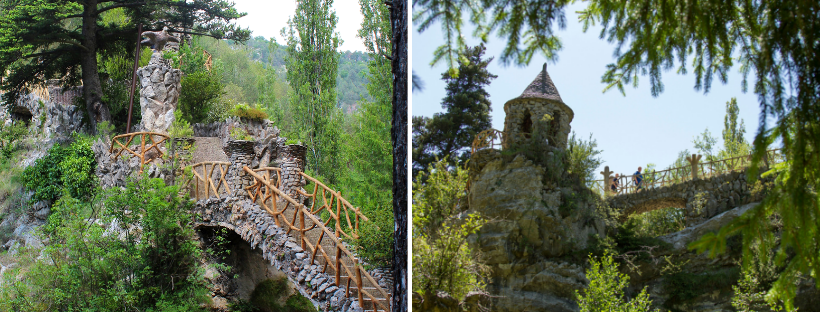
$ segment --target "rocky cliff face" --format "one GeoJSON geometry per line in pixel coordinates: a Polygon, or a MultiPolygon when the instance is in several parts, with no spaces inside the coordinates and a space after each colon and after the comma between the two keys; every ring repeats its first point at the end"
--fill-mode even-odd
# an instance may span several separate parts
{"type": "Polygon", "coordinates": [[[470,181],[470,210],[481,214],[490,220],[470,242],[479,251],[483,260],[491,269],[487,291],[497,298],[493,298],[493,311],[577,311],[574,301],[574,291],[585,287],[587,282],[583,269],[579,265],[560,259],[564,255],[586,248],[590,235],[604,235],[604,222],[594,215],[595,206],[568,188],[547,188],[543,182],[544,168],[534,164],[521,155],[515,156],[512,161],[506,161],[498,151],[488,150],[483,157],[483,165],[471,168],[476,171],[470,181]]]}

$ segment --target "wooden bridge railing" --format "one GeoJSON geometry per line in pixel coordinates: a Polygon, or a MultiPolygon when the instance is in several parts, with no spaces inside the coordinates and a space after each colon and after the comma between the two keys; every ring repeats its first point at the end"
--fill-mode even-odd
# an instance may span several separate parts
{"type": "Polygon", "coordinates": [[[116,150],[115,160],[125,152],[137,157],[140,159],[140,173],[142,173],[145,164],[157,158],[161,158],[164,154],[161,150],[160,145],[170,138],[167,135],[154,132],[135,132],[116,136],[112,140],[111,146],[109,152],[113,154],[116,150]],[[132,150],[131,146],[138,137],[139,142],[139,146],[132,150]],[[122,141],[126,141],[123,145],[122,141]]]}
{"type": "Polygon", "coordinates": [[[194,196],[197,200],[206,199],[215,194],[216,198],[221,198],[220,194],[230,194],[231,190],[226,179],[228,168],[231,163],[227,162],[201,162],[191,166],[194,177],[191,182],[194,184],[194,196]],[[214,169],[219,168],[219,172],[214,169]],[[218,176],[214,176],[215,171],[218,176]]]}
{"type": "Polygon", "coordinates": [[[488,148],[501,148],[504,136],[504,132],[494,129],[489,129],[481,132],[477,134],[472,143],[471,154],[475,154],[477,151],[488,148]]]}
{"type": "Polygon", "coordinates": [[[301,247],[307,252],[310,252],[311,262],[318,256],[325,260],[322,272],[326,272],[329,264],[335,272],[335,285],[340,288],[344,283],[347,290],[346,297],[351,295],[351,282],[355,283],[359,303],[362,308],[368,310],[368,306],[377,311],[390,311],[389,304],[390,296],[361,265],[355,255],[346,248],[342,240],[358,237],[357,232],[359,219],[367,221],[367,218],[340,195],[317,180],[304,174],[301,175],[315,184],[313,193],[309,194],[299,191],[302,195],[313,198],[310,209],[282,192],[273,180],[245,166],[244,171],[255,179],[256,183],[246,188],[251,199],[260,203],[261,207],[273,216],[277,226],[286,226],[288,234],[295,232],[299,233],[301,247]],[[350,234],[343,232],[341,214],[343,209],[345,213],[345,218],[350,229],[355,230],[350,234]],[[328,211],[329,218],[323,222],[321,211],[328,211]],[[352,210],[357,221],[353,226],[349,214],[352,210]],[[284,202],[284,206],[280,211],[276,204],[280,200],[284,202]],[[315,229],[319,231],[318,237],[307,232],[315,229]],[[290,221],[285,217],[290,209],[293,216],[290,221]],[[331,230],[327,225],[334,220],[335,230],[331,230]],[[322,205],[317,208],[316,203],[322,198],[322,205]],[[307,227],[307,219],[313,224],[307,227]],[[369,283],[371,287],[365,287],[365,282],[369,283]],[[332,253],[334,257],[327,253],[332,253]]]}
{"type": "MultiPolygon", "coordinates": [[[[722,159],[704,163],[700,162],[702,155],[693,155],[685,157],[690,165],[657,171],[645,172],[641,174],[643,178],[640,187],[645,190],[662,187],[700,178],[709,178],[730,172],[742,170],[748,167],[751,163],[751,154],[722,159]]],[[[607,165],[601,173],[605,179],[593,181],[595,186],[603,189],[606,194],[628,194],[638,192],[638,187],[633,179],[637,175],[623,175],[619,176],[618,181],[619,186],[616,191],[611,191],[611,182],[613,179],[612,173],[607,165]]],[[[766,151],[766,156],[763,160],[766,165],[781,162],[783,158],[779,149],[774,149],[766,151]]]]}

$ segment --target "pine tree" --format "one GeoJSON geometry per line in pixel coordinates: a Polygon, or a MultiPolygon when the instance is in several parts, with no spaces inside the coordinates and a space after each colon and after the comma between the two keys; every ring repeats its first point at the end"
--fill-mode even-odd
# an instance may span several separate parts
{"type": "Polygon", "coordinates": [[[478,133],[491,127],[491,118],[489,114],[491,110],[489,95],[484,88],[490,84],[497,76],[488,72],[487,67],[493,58],[481,59],[486,49],[483,44],[469,49],[465,53],[466,61],[461,63],[458,69],[459,75],[455,76],[449,71],[442,74],[442,79],[447,82],[446,95],[441,105],[447,112],[435,114],[432,118],[414,117],[413,154],[413,161],[414,177],[417,172],[425,169],[437,158],[446,159],[451,166],[462,163],[468,159],[470,155],[469,149],[473,140],[478,133]]]}
{"type": "Polygon", "coordinates": [[[338,66],[338,55],[336,51],[342,42],[335,30],[338,19],[332,8],[333,0],[298,0],[295,14],[288,22],[288,26],[282,30],[282,36],[287,38],[288,56],[286,61],[287,71],[287,79],[292,89],[288,97],[294,112],[295,124],[298,128],[297,134],[308,146],[308,168],[324,178],[329,183],[335,183],[340,165],[340,147],[339,140],[341,129],[339,125],[340,113],[336,106],[336,81],[338,66]]]}
{"type": "Polygon", "coordinates": [[[85,103],[93,128],[98,122],[111,120],[109,105],[104,100],[98,65],[98,55],[108,50],[117,49],[121,44],[129,45],[128,51],[133,51],[138,24],[142,23],[145,30],[157,30],[167,26],[172,31],[245,41],[251,32],[228,22],[245,15],[238,13],[229,2],[205,0],[148,2],[136,0],[111,1],[107,0],[71,1],[67,0],[8,0],[0,3],[0,55],[0,75],[8,73],[0,86],[6,93],[4,99],[6,106],[12,105],[32,85],[40,84],[49,79],[59,78],[68,85],[83,85],[85,103]],[[129,23],[101,23],[103,13],[122,8],[129,19],[129,23]]]}

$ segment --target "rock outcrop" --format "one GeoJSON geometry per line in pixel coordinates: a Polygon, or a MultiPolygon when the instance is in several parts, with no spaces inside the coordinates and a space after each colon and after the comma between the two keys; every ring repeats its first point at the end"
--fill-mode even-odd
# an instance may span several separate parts
{"type": "Polygon", "coordinates": [[[140,97],[140,104],[142,119],[140,126],[143,131],[166,133],[174,119],[174,112],[177,106],[181,84],[181,70],[172,68],[169,61],[162,58],[161,53],[155,52],[152,56],[149,64],[137,70],[137,75],[141,82],[140,97]]]}

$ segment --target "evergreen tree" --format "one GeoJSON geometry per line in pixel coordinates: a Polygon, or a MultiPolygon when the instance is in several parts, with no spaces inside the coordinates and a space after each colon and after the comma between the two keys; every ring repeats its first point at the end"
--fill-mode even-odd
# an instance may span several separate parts
{"type": "Polygon", "coordinates": [[[481,59],[486,49],[483,44],[472,48],[468,48],[465,53],[466,60],[460,64],[458,70],[460,74],[456,77],[449,71],[442,74],[442,79],[447,82],[446,95],[442,102],[442,106],[447,112],[435,114],[432,118],[420,117],[414,117],[413,154],[413,166],[414,174],[428,167],[436,158],[445,159],[451,165],[461,164],[468,159],[470,155],[469,149],[473,140],[478,133],[491,127],[491,118],[489,114],[491,110],[489,96],[485,89],[496,76],[487,71],[487,67],[493,58],[481,59]]]}
{"type": "Polygon", "coordinates": [[[171,32],[206,35],[218,38],[228,38],[242,41],[248,39],[249,31],[228,22],[245,15],[237,12],[229,2],[206,0],[180,1],[98,0],[79,1],[63,0],[8,0],[1,3],[4,14],[0,15],[0,73],[9,73],[0,86],[6,93],[4,99],[7,107],[11,105],[33,85],[40,84],[49,79],[60,78],[68,85],[83,85],[85,104],[94,128],[98,122],[111,120],[109,105],[104,100],[98,65],[98,54],[125,44],[130,47],[125,50],[132,51],[138,23],[145,25],[144,30],[157,30],[167,26],[171,32]],[[131,23],[101,23],[103,13],[120,8],[125,9],[131,23]]]}
{"type": "Polygon", "coordinates": [[[338,55],[336,51],[342,42],[335,30],[338,19],[332,8],[333,0],[297,0],[296,14],[288,22],[288,26],[282,30],[283,37],[287,38],[288,54],[286,63],[287,69],[287,79],[292,89],[288,96],[293,110],[299,138],[306,142],[308,149],[308,167],[326,179],[330,183],[335,183],[340,165],[339,144],[340,128],[338,119],[340,118],[336,103],[336,82],[338,66],[338,55]]]}
{"type": "Polygon", "coordinates": [[[744,138],[745,131],[745,126],[742,118],[739,125],[738,120],[739,110],[736,98],[732,97],[731,100],[726,102],[726,114],[724,120],[724,129],[722,133],[724,142],[724,150],[728,155],[726,156],[739,156],[740,153],[748,153],[749,150],[748,145],[744,138]]]}
{"type": "Polygon", "coordinates": [[[385,56],[392,54],[389,11],[381,0],[360,0],[363,19],[358,35],[363,41],[371,60],[368,64],[367,81],[367,89],[370,99],[362,98],[359,102],[360,108],[353,117],[352,133],[346,136],[345,142],[355,142],[355,144],[346,144],[346,161],[351,169],[343,177],[347,198],[354,198],[355,202],[372,221],[364,226],[357,242],[358,255],[367,259],[369,263],[386,267],[392,260],[393,227],[392,198],[392,172],[393,160],[390,131],[392,85],[391,62],[385,56]]]}

